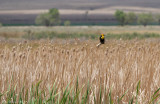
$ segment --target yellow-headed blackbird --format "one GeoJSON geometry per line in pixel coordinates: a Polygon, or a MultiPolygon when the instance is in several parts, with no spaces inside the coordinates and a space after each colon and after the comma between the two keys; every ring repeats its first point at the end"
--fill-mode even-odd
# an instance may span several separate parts
{"type": "Polygon", "coordinates": [[[104,34],[101,34],[100,39],[99,37],[100,40],[101,45],[102,44],[106,43],[105,42],[104,34]]]}

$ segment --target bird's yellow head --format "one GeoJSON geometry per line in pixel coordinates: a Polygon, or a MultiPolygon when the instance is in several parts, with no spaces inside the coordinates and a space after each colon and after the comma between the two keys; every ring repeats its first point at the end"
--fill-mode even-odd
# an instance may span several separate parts
{"type": "Polygon", "coordinates": [[[104,34],[101,34],[101,39],[104,39],[104,34]]]}

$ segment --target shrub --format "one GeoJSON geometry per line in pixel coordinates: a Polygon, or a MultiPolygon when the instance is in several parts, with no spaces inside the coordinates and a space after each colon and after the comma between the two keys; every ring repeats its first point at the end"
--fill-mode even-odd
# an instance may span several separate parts
{"type": "Polygon", "coordinates": [[[64,26],[70,26],[71,24],[71,22],[67,20],[67,21],[64,22],[64,26]]]}
{"type": "Polygon", "coordinates": [[[127,13],[126,12],[125,23],[126,24],[131,24],[135,22],[136,22],[136,17],[135,13],[131,12],[127,13]]]}
{"type": "Polygon", "coordinates": [[[122,11],[121,10],[117,10],[115,13],[115,16],[118,21],[119,22],[121,26],[125,25],[125,20],[126,14],[122,11]]]}
{"type": "Polygon", "coordinates": [[[160,14],[159,14],[157,15],[156,16],[156,20],[160,26],[160,14]]]}
{"type": "Polygon", "coordinates": [[[153,18],[151,13],[141,13],[143,14],[139,14],[138,17],[138,23],[144,26],[146,26],[150,23],[153,22],[153,18]]]}
{"type": "Polygon", "coordinates": [[[35,21],[37,25],[53,26],[61,24],[60,23],[60,18],[58,9],[50,9],[48,13],[45,13],[38,15],[35,21]]]}
{"type": "Polygon", "coordinates": [[[0,21],[0,27],[4,26],[3,25],[0,21]]]}
{"type": "Polygon", "coordinates": [[[135,22],[136,22],[136,18],[137,18],[135,14],[135,13],[132,12],[126,13],[121,10],[117,10],[115,13],[115,18],[117,19],[121,26],[123,26],[127,24],[131,24],[135,22]]]}

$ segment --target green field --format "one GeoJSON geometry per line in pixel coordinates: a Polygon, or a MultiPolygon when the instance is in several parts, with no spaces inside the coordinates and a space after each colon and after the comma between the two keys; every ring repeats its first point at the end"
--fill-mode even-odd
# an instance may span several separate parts
{"type": "Polygon", "coordinates": [[[68,39],[79,38],[79,39],[83,38],[87,40],[88,39],[97,39],[99,36],[99,34],[104,33],[107,40],[108,39],[125,39],[123,40],[130,39],[136,39],[155,38],[159,38],[160,36],[160,26],[149,26],[145,27],[141,26],[127,26],[123,27],[117,26],[70,26],[64,27],[66,26],[45,27],[27,26],[14,26],[12,27],[1,27],[0,30],[0,34],[1,38],[6,39],[20,39],[18,40],[25,39],[30,40],[49,39],[58,39],[56,38],[63,39],[68,39]]]}

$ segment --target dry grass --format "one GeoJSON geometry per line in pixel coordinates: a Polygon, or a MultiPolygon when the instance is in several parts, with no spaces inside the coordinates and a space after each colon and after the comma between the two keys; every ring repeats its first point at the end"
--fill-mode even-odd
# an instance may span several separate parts
{"type": "Polygon", "coordinates": [[[123,26],[125,27],[117,26],[66,26],[68,27],[64,26],[56,26],[52,27],[36,26],[8,26],[4,27],[1,27],[0,29],[0,33],[18,33],[23,34],[29,30],[33,32],[51,31],[53,31],[59,33],[65,33],[63,32],[68,33],[102,33],[100,32],[107,33],[117,33],[115,34],[120,33],[118,34],[127,33],[134,33],[132,32],[141,33],[160,33],[160,26],[146,26],[148,27],[140,26],[123,26]]]}
{"type": "Polygon", "coordinates": [[[112,88],[112,94],[111,92],[112,99],[116,104],[118,97],[121,97],[128,89],[128,91],[122,100],[123,103],[127,102],[133,97],[135,102],[136,96],[136,88],[138,81],[141,81],[139,92],[138,100],[139,104],[144,104],[149,103],[153,94],[160,86],[160,81],[159,77],[160,73],[160,44],[158,40],[143,40],[135,41],[137,40],[127,41],[109,40],[106,44],[101,46],[98,49],[96,46],[96,42],[90,41],[85,43],[67,44],[54,43],[43,41],[37,41],[25,43],[16,44],[4,43],[0,43],[0,92],[4,94],[1,99],[1,103],[7,100],[7,93],[9,86],[14,87],[18,98],[22,88],[24,87],[22,97],[23,99],[31,97],[28,95],[26,98],[26,92],[31,89],[32,84],[36,84],[37,82],[41,80],[40,89],[48,96],[49,94],[48,87],[51,87],[55,82],[58,89],[57,91],[63,94],[66,86],[70,83],[69,86],[74,90],[78,76],[78,85],[79,89],[83,88],[80,93],[79,99],[81,99],[83,94],[85,93],[88,81],[90,86],[89,98],[88,103],[94,103],[94,97],[95,95],[96,102],[99,103],[99,93],[102,93],[102,102],[107,102],[108,94],[112,88]]]}

